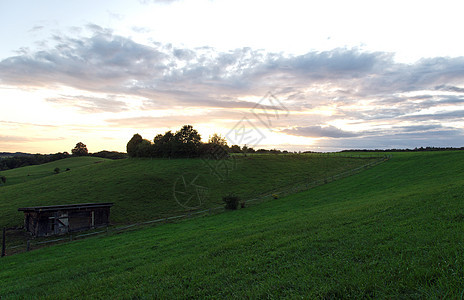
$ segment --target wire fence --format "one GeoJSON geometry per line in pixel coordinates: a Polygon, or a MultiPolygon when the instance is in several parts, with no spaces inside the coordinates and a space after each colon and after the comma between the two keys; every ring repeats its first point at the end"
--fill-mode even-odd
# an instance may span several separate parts
{"type": "MultiPolygon", "coordinates": [[[[181,219],[192,218],[201,215],[210,215],[227,210],[223,206],[214,207],[185,213],[181,215],[172,216],[116,227],[108,227],[98,228],[91,232],[76,234],[70,234],[60,238],[48,239],[40,241],[36,241],[28,239],[26,243],[6,247],[5,243],[6,235],[6,228],[3,229],[2,251],[1,254],[2,257],[6,255],[6,250],[11,250],[10,254],[25,252],[50,244],[64,242],[72,242],[84,238],[104,234],[109,235],[114,234],[134,228],[138,228],[142,226],[159,223],[167,223],[181,219]]],[[[275,189],[262,194],[254,198],[242,201],[247,205],[269,200],[295,193],[305,191],[318,186],[356,174],[380,164],[390,159],[393,155],[385,155],[381,156],[350,154],[352,155],[335,155],[330,153],[328,155],[349,158],[368,158],[370,159],[377,158],[376,160],[368,163],[361,166],[341,173],[318,180],[310,181],[305,180],[295,183],[290,186],[275,189]]],[[[322,156],[327,155],[323,152],[322,156]]]]}

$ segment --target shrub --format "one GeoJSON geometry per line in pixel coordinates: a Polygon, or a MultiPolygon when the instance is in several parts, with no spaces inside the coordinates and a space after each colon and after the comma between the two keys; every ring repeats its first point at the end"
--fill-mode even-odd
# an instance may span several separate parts
{"type": "Polygon", "coordinates": [[[2,175],[0,175],[0,183],[1,183],[5,184],[6,182],[6,177],[2,175]]]}
{"type": "Polygon", "coordinates": [[[277,194],[272,194],[273,199],[278,199],[279,197],[279,195],[277,194]]]}
{"type": "Polygon", "coordinates": [[[238,207],[240,202],[240,198],[238,196],[234,195],[227,195],[226,197],[225,195],[222,199],[225,204],[225,208],[231,210],[236,210],[238,207]]]}
{"type": "Polygon", "coordinates": [[[55,175],[56,174],[60,173],[60,168],[56,167],[54,170],[55,175]]]}

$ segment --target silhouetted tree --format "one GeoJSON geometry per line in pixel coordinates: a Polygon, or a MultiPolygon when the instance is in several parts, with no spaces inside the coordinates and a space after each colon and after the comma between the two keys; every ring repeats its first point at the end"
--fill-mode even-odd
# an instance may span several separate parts
{"type": "Polygon", "coordinates": [[[156,157],[169,157],[173,156],[175,148],[175,138],[171,131],[167,131],[164,135],[160,134],[154,137],[153,154],[156,157]]]}
{"type": "Polygon", "coordinates": [[[120,152],[114,151],[110,151],[104,150],[94,153],[90,154],[91,156],[96,157],[105,158],[114,160],[119,159],[123,159],[128,157],[127,153],[120,152]]]}
{"type": "Polygon", "coordinates": [[[84,156],[88,155],[88,150],[86,146],[86,145],[81,142],[80,142],[76,144],[75,148],[71,150],[72,154],[76,156],[84,156]]]}
{"type": "Polygon", "coordinates": [[[221,146],[226,146],[227,148],[227,142],[225,138],[220,135],[216,133],[215,133],[209,138],[208,143],[209,143],[221,146]]]}
{"type": "Polygon", "coordinates": [[[233,153],[241,153],[241,151],[240,146],[236,145],[232,145],[230,148],[230,152],[233,153]]]}
{"type": "Polygon", "coordinates": [[[177,156],[184,157],[193,157],[198,156],[199,152],[199,148],[201,144],[201,137],[197,130],[193,129],[193,126],[189,125],[184,125],[180,130],[176,132],[175,136],[175,144],[174,144],[177,156]]]}
{"type": "Polygon", "coordinates": [[[219,160],[220,159],[224,159],[229,157],[229,148],[228,148],[226,139],[218,134],[215,133],[209,138],[208,143],[204,144],[201,145],[199,151],[202,156],[206,158],[219,160]]]}
{"type": "Polygon", "coordinates": [[[46,155],[40,154],[22,154],[18,156],[15,156],[3,159],[0,159],[0,170],[6,170],[31,165],[37,165],[50,162],[61,159],[69,157],[69,155],[66,151],[62,153],[50,154],[46,155]]]}
{"type": "Polygon", "coordinates": [[[152,155],[152,145],[150,141],[145,139],[144,139],[139,143],[137,144],[136,151],[136,157],[151,157],[152,155]]]}
{"type": "Polygon", "coordinates": [[[130,157],[136,157],[137,155],[137,147],[143,140],[140,134],[134,134],[130,141],[127,144],[126,148],[127,152],[130,157]]]}

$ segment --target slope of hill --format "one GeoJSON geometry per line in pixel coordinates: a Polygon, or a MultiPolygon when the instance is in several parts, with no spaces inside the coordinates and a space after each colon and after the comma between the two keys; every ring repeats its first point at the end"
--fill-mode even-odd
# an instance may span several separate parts
{"type": "MultiPolygon", "coordinates": [[[[103,159],[85,157],[89,165],[79,168],[71,167],[71,171],[37,179],[27,182],[8,186],[0,187],[0,226],[17,226],[22,224],[23,216],[16,209],[20,207],[46,205],[97,202],[114,202],[115,206],[111,210],[111,221],[116,224],[129,224],[177,214],[198,206],[205,208],[221,205],[221,197],[233,192],[246,200],[278,187],[284,187],[303,180],[309,181],[340,173],[367,163],[373,159],[348,158],[335,156],[328,158],[315,155],[254,155],[249,157],[238,156],[228,161],[206,161],[199,159],[129,159],[114,161],[106,161],[100,164],[95,164],[103,159]],[[182,199],[183,195],[195,194],[197,186],[203,186],[205,194],[200,199],[196,196],[188,203],[188,198],[182,199]]],[[[36,166],[34,170],[42,170],[47,174],[53,174],[56,161],[50,165],[36,166]]],[[[8,171],[4,176],[19,173],[25,178],[27,168],[8,171]]],[[[72,162],[66,159],[61,161],[63,167],[72,162]]]]}
{"type": "Polygon", "coordinates": [[[237,211],[109,236],[103,236],[43,249],[0,259],[0,290],[5,299],[38,297],[55,298],[74,298],[78,297],[99,298],[283,298],[444,298],[459,299],[464,293],[464,176],[464,151],[441,153],[408,153],[395,155],[393,159],[365,172],[300,193],[237,211]]]}
{"type": "Polygon", "coordinates": [[[72,158],[63,159],[39,165],[27,166],[10,170],[0,171],[0,175],[4,175],[7,179],[6,186],[21,183],[27,182],[33,180],[50,176],[57,174],[54,172],[55,168],[59,168],[61,173],[68,169],[73,170],[80,167],[91,165],[97,163],[103,162],[109,160],[105,159],[96,157],[70,157],[72,158]]]}

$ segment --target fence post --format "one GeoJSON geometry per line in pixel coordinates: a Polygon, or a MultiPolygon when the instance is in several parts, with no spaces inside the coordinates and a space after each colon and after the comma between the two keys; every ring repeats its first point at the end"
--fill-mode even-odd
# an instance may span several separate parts
{"type": "Polygon", "coordinates": [[[26,248],[26,252],[29,252],[30,250],[30,240],[27,240],[26,248]]]}
{"type": "Polygon", "coordinates": [[[2,246],[1,257],[4,257],[6,254],[6,229],[4,226],[3,230],[2,239],[2,246]]]}

